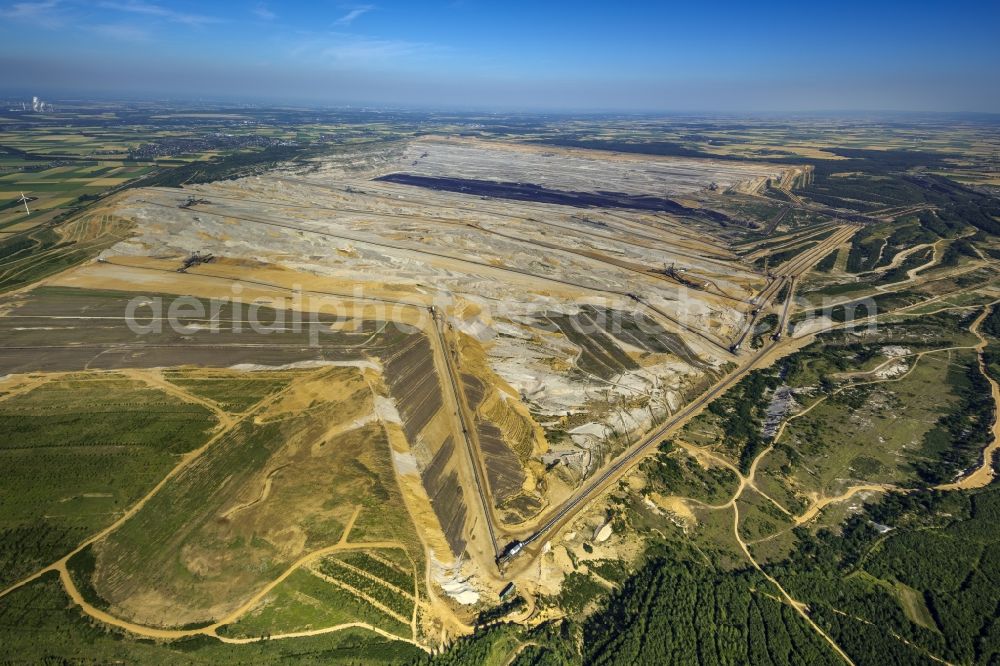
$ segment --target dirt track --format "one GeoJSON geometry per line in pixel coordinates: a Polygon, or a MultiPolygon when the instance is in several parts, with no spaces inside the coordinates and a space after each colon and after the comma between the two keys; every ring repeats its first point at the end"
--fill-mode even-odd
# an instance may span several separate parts
{"type": "Polygon", "coordinates": [[[976,346],[979,367],[980,371],[990,384],[994,407],[994,414],[992,428],[992,440],[983,451],[979,466],[973,471],[955,482],[938,486],[938,490],[966,490],[984,487],[994,480],[996,473],[993,462],[995,455],[1000,449],[1000,387],[987,370],[984,357],[984,351],[989,342],[982,334],[979,329],[982,322],[997,305],[997,300],[986,307],[980,315],[974,320],[969,330],[977,336],[980,341],[976,346]]]}
{"type": "MultiPolygon", "coordinates": [[[[200,447],[188,453],[143,497],[111,524],[87,539],[60,559],[17,582],[0,592],[0,598],[50,572],[56,572],[68,596],[86,614],[101,622],[147,638],[171,640],[204,634],[228,642],[251,642],[238,639],[228,639],[217,634],[219,628],[234,621],[257,605],[262,599],[296,570],[318,559],[337,552],[373,549],[406,549],[403,544],[395,541],[349,542],[348,538],[361,508],[356,508],[337,544],[308,553],[294,562],[278,577],[270,582],[235,610],[219,620],[207,626],[194,629],[167,629],[142,625],[118,618],[86,601],[73,581],[68,569],[68,561],[87,547],[109,535],[142,509],[166,484],[245,418],[275,403],[296,386],[296,382],[264,398],[237,419],[226,414],[215,434],[200,447]]],[[[203,405],[214,411],[221,409],[216,404],[193,395],[149,372],[129,371],[128,376],[159,387],[161,382],[169,385],[165,389],[177,397],[203,405]]],[[[286,637],[315,635],[353,627],[367,628],[387,637],[408,642],[425,650],[430,649],[415,640],[415,635],[410,637],[398,636],[363,623],[350,623],[308,632],[300,632],[286,637]]],[[[415,631],[415,616],[410,619],[402,619],[415,631]]],[[[326,371],[320,370],[307,376],[312,377],[326,371]]],[[[283,638],[287,636],[278,635],[271,638],[283,638]]]]}
{"type": "MultiPolygon", "coordinates": [[[[562,505],[552,511],[525,525],[526,529],[517,535],[526,543],[541,542],[547,533],[556,531],[586,507],[594,499],[600,496],[635,465],[651,447],[699,413],[710,402],[727,390],[753,369],[771,363],[790,344],[793,349],[797,344],[781,337],[750,357],[743,360],[742,364],[700,396],[682,409],[624,453],[607,465],[604,471],[592,477],[588,483],[562,505]]],[[[761,294],[764,304],[777,293],[781,286],[809,271],[817,261],[829,251],[826,245],[837,245],[858,231],[856,227],[844,227],[823,242],[782,265],[781,269],[783,277],[769,284],[761,294]]],[[[784,304],[786,308],[793,293],[789,288],[784,304]]],[[[530,552],[529,564],[540,552],[530,552]]]]}
{"type": "MultiPolygon", "coordinates": [[[[67,568],[67,557],[61,560],[44,571],[58,571],[62,583],[71,600],[86,614],[106,624],[117,627],[136,635],[156,639],[172,640],[200,635],[210,636],[231,643],[254,642],[259,638],[235,639],[221,636],[217,633],[220,628],[233,622],[251,610],[279,585],[297,570],[319,559],[338,552],[372,549],[405,549],[405,545],[395,541],[349,542],[348,537],[362,508],[357,506],[337,544],[308,553],[294,562],[279,576],[270,582],[235,610],[219,620],[205,627],[194,629],[165,629],[145,626],[117,618],[87,602],[77,588],[67,568]]],[[[293,634],[272,636],[271,639],[311,636],[354,627],[370,629],[386,637],[407,642],[428,651],[427,647],[417,642],[414,637],[398,636],[364,623],[358,622],[293,634]]],[[[412,620],[393,615],[403,623],[412,625],[412,620]]]]}

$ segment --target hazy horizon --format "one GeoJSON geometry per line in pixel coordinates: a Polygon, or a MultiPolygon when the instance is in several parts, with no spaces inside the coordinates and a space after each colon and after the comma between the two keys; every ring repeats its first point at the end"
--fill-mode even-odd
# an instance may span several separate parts
{"type": "Polygon", "coordinates": [[[540,6],[510,2],[501,7],[473,1],[424,4],[385,2],[379,4],[224,2],[205,6],[188,2],[31,0],[0,4],[0,65],[5,73],[0,88],[58,97],[130,97],[227,100],[266,103],[501,111],[794,113],[807,112],[1000,112],[1000,41],[992,34],[1000,16],[997,6],[938,2],[918,7],[893,1],[876,6],[845,2],[833,7],[764,7],[724,2],[707,8],[581,3],[540,6]]]}

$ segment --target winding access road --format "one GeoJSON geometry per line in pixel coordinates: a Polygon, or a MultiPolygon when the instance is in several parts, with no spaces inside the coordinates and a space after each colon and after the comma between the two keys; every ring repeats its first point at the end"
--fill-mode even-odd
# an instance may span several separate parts
{"type": "MultiPolygon", "coordinates": [[[[751,371],[759,366],[783,345],[780,338],[773,340],[742,362],[739,367],[683,408],[609,464],[541,522],[532,533],[511,532],[512,543],[503,550],[510,554],[510,547],[519,541],[524,549],[543,539],[571,519],[597,497],[617,482],[651,449],[657,446],[672,431],[700,412],[702,408],[733,386],[751,371]]],[[[765,289],[770,299],[785,284],[804,274],[829,251],[828,244],[839,245],[858,229],[851,227],[833,235],[830,239],[792,259],[783,266],[781,276],[765,289]]],[[[785,298],[783,319],[787,320],[793,290],[789,287],[785,298]]],[[[532,561],[539,553],[540,548],[527,551],[532,561]]]]}

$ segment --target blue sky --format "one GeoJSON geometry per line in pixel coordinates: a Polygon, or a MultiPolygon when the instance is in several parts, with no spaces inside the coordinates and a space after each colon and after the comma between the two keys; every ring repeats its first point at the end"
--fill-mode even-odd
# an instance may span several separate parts
{"type": "Polygon", "coordinates": [[[1000,3],[930,2],[716,3],[564,2],[482,2],[475,0],[432,2],[156,2],[144,0],[0,0],[0,89],[59,95],[148,95],[166,97],[507,110],[764,111],[845,110],[1000,111],[1000,3]]]}

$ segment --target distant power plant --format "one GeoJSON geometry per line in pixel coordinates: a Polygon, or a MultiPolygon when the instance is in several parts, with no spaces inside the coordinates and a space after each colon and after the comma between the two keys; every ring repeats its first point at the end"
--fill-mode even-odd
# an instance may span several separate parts
{"type": "MultiPolygon", "coordinates": [[[[20,102],[20,111],[31,111],[41,113],[54,111],[52,105],[42,100],[37,96],[33,96],[31,100],[30,108],[29,110],[27,102],[20,102]]],[[[10,110],[15,110],[16,108],[10,110]]]]}

